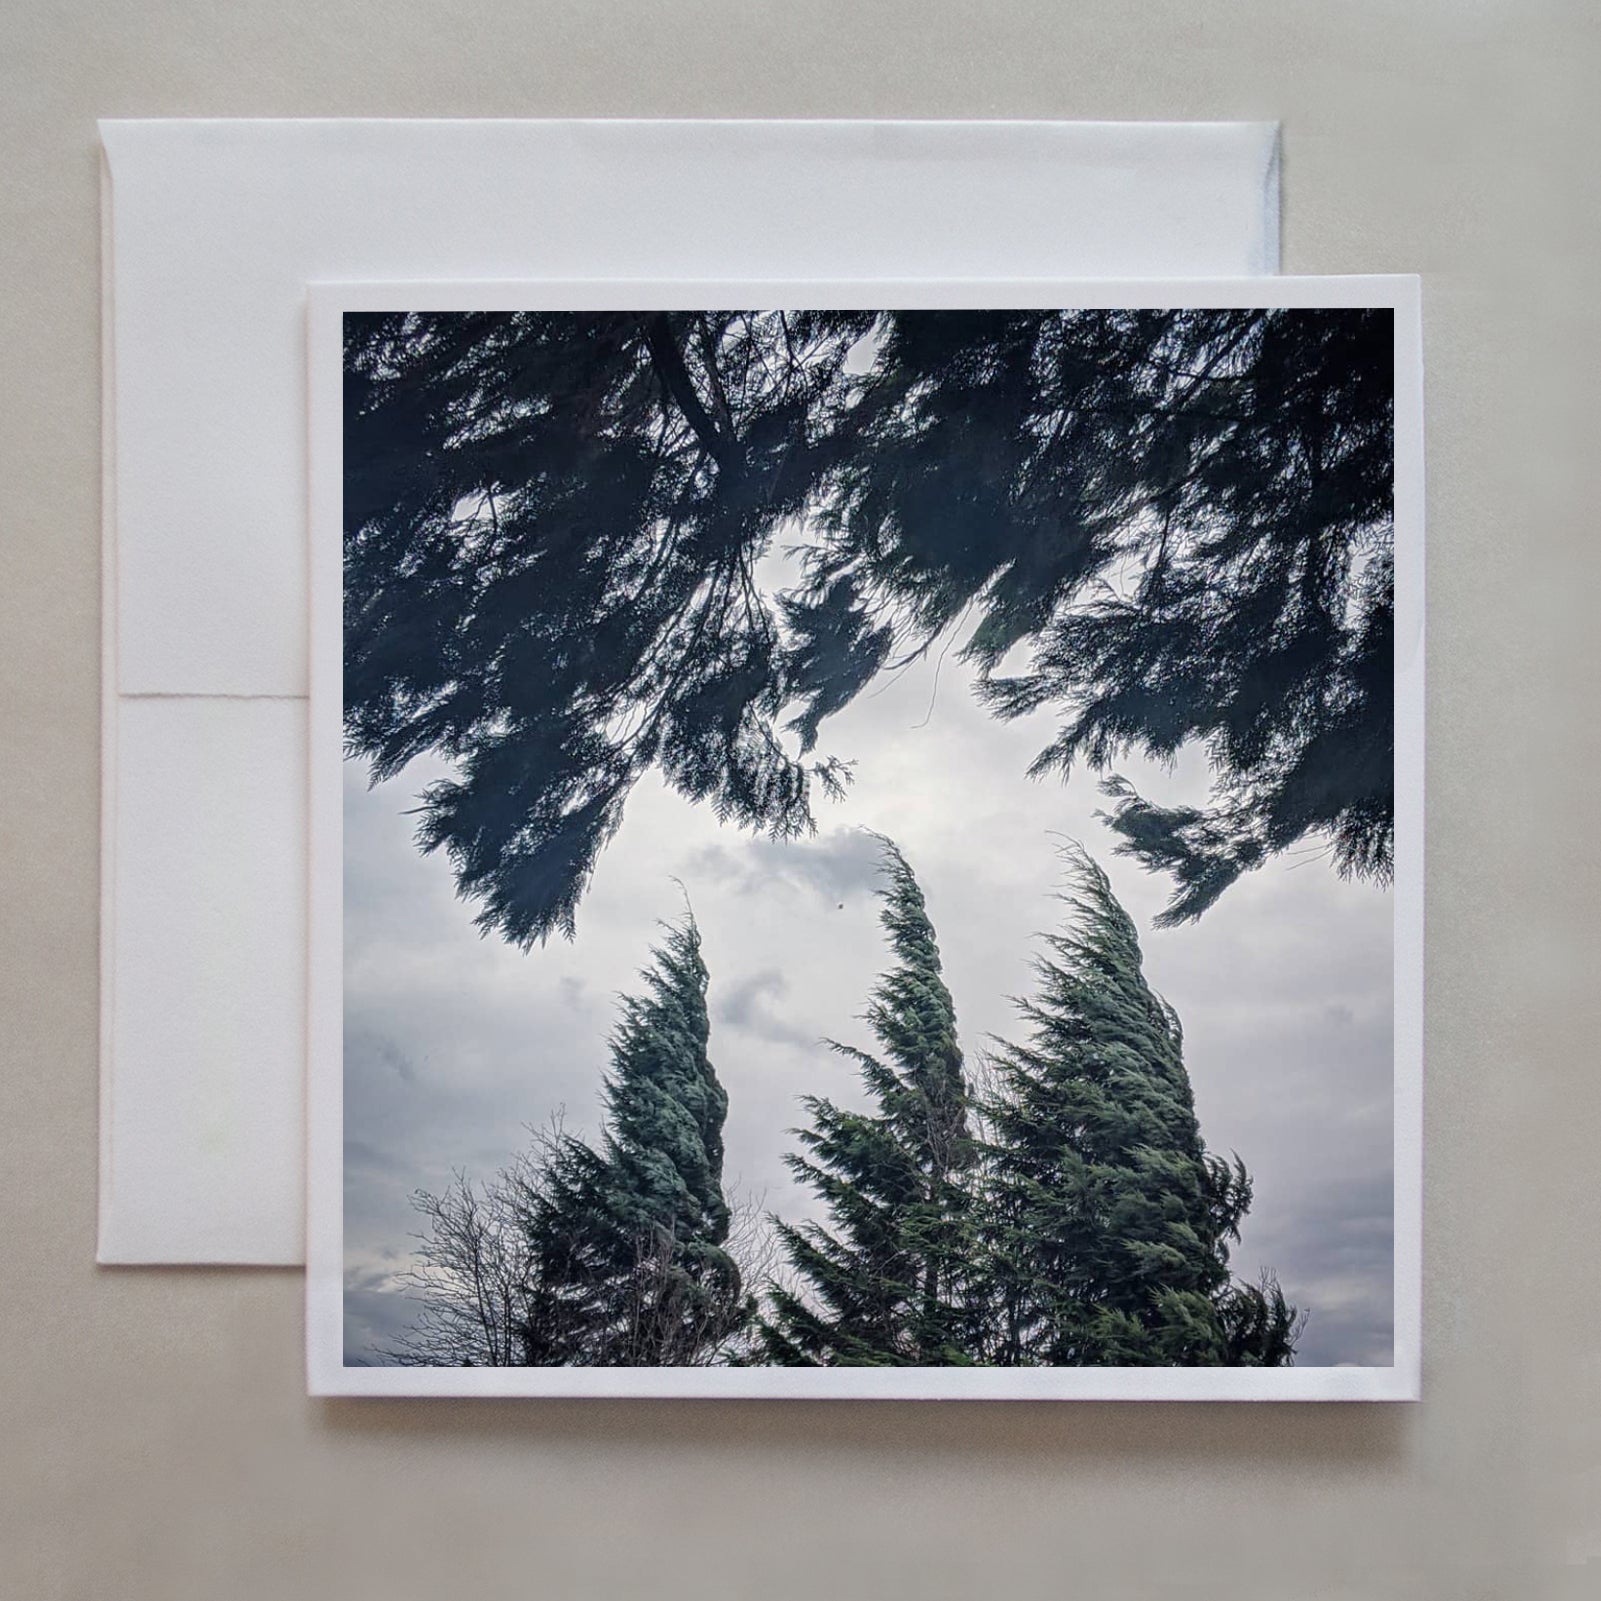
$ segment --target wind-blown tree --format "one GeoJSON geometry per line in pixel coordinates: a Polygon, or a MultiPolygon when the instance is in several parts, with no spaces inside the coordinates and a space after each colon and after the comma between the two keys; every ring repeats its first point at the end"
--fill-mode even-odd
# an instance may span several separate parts
{"type": "Polygon", "coordinates": [[[1301,1322],[1269,1275],[1256,1286],[1230,1279],[1229,1250],[1252,1198],[1249,1177],[1238,1158],[1228,1163],[1206,1152],[1197,1123],[1176,1014],[1146,985],[1136,931],[1101,869],[1083,852],[1071,852],[1071,924],[1048,940],[1049,955],[1037,962],[1038,991],[1018,1006],[1030,1032],[1025,1044],[1002,1044],[991,1059],[997,1089],[984,1108],[989,1134],[984,1160],[983,1251],[992,1318],[989,1360],[1001,1365],[1288,1365],[1301,1322]]]}
{"type": "Polygon", "coordinates": [[[873,1112],[848,1111],[821,1097],[803,1097],[812,1125],[797,1132],[805,1152],[787,1157],[792,1170],[825,1202],[828,1223],[774,1224],[797,1287],[772,1286],[761,1332],[768,1360],[786,1365],[943,1365],[967,1361],[973,1347],[975,1311],[970,1298],[972,1129],[953,1002],[943,979],[935,934],[915,875],[893,842],[882,838],[883,877],[881,918],[897,963],[875,986],[865,1017],[880,1047],[878,1055],[832,1042],[833,1049],[855,1061],[874,1103],[873,1112]]]}
{"type": "Polygon", "coordinates": [[[612,1037],[603,1139],[597,1149],[567,1133],[554,1138],[523,1222],[536,1288],[528,1313],[525,1342],[528,1363],[618,1366],[684,1365],[708,1361],[748,1322],[753,1308],[727,1244],[732,1214],[721,1183],[727,1097],[708,1057],[707,973],[694,920],[671,927],[644,975],[645,994],[623,998],[621,1019],[612,1037]]]}
{"type": "Polygon", "coordinates": [[[422,795],[421,845],[446,850],[483,926],[523,944],[572,928],[577,903],[633,785],[649,769],[726,820],[785,838],[811,828],[816,791],[836,792],[849,770],[816,751],[821,725],[881,673],[953,632],[997,715],[1054,707],[1066,718],[1034,770],[1108,773],[1121,847],[1176,879],[1169,921],[1198,916],[1243,872],[1304,838],[1322,842],[1341,871],[1384,881],[1392,864],[1393,378],[1391,313],[1357,308],[1151,311],[570,313],[351,315],[346,320],[346,738],[379,779],[431,750],[455,767],[422,795]],[[1111,770],[1129,752],[1167,758],[1193,740],[1206,747],[1215,790],[1207,807],[1163,807],[1138,795],[1111,770]],[[804,553],[804,578],[784,595],[763,594],[755,569],[781,535],[804,553]]]}
{"type": "Polygon", "coordinates": [[[721,1183],[726,1094],[708,1058],[707,974],[692,917],[671,928],[643,977],[644,993],[626,997],[612,1041],[602,1137],[594,1146],[554,1125],[514,1164],[477,1189],[462,1175],[445,1195],[414,1198],[428,1225],[409,1284],[421,1307],[414,1332],[395,1355],[407,1365],[690,1365],[716,1362],[751,1320],[753,1309],[731,1241],[731,1209],[721,1183]]]}

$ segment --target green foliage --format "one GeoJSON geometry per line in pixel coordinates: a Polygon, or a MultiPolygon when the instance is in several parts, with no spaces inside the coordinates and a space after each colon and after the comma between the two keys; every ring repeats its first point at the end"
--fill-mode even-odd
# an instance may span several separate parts
{"type": "Polygon", "coordinates": [[[722,1189],[722,1132],[728,1100],[708,1058],[707,977],[695,924],[688,918],[669,932],[644,978],[645,994],[624,999],[622,1018],[613,1036],[604,1138],[598,1151],[570,1134],[554,1136],[528,1190],[523,1220],[534,1287],[525,1328],[525,1361],[531,1364],[660,1365],[705,1362],[747,1322],[751,1311],[738,1268],[727,1247],[731,1213],[722,1189]]]}
{"type": "Polygon", "coordinates": [[[634,783],[649,769],[726,820],[786,838],[812,827],[815,790],[837,791],[848,770],[813,753],[823,724],[879,674],[971,617],[963,650],[998,716],[1052,706],[1066,718],[1035,771],[1109,770],[1125,752],[1169,757],[1189,740],[1206,746],[1216,791],[1207,809],[1164,810],[1113,781],[1111,822],[1126,851],[1177,880],[1169,919],[1196,917],[1243,871],[1307,836],[1324,841],[1342,871],[1384,880],[1392,857],[1392,335],[1388,311],[1277,310],[1197,311],[543,313],[352,315],[346,322],[346,738],[381,779],[427,750],[452,758],[456,771],[423,795],[421,844],[446,850],[482,924],[521,944],[573,929],[576,907],[634,783]],[[792,594],[765,596],[754,570],[781,531],[804,551],[805,579],[792,594]]]}
{"type": "Polygon", "coordinates": [[[833,1045],[856,1063],[876,1108],[871,1114],[847,1111],[820,1097],[804,1097],[812,1126],[798,1133],[806,1154],[789,1157],[790,1166],[826,1203],[830,1224],[776,1225],[785,1254],[803,1289],[772,1288],[762,1332],[769,1360],[789,1365],[939,1365],[967,1360],[972,1343],[972,1309],[968,1299],[971,1197],[965,1177],[974,1157],[967,1091],[952,999],[942,977],[936,940],[916,878],[892,841],[881,839],[884,879],[881,918],[897,963],[876,985],[865,1016],[882,1054],[833,1045]]]}
{"type": "Polygon", "coordinates": [[[1018,1007],[1028,1028],[1027,1043],[1001,1045],[993,1057],[998,1089],[984,1108],[991,1132],[984,1159],[984,1238],[996,1337],[992,1359],[1004,1365],[1284,1365],[1292,1357],[1299,1320],[1270,1279],[1253,1288],[1230,1280],[1227,1255],[1252,1198],[1245,1168],[1207,1154],[1196,1121],[1177,1016],[1144,982],[1137,935],[1101,869],[1083,852],[1072,852],[1072,926],[1048,939],[1049,954],[1037,963],[1038,990],[1018,1007]]]}
{"type": "Polygon", "coordinates": [[[1253,1287],[1230,1279],[1227,1254],[1252,1197],[1245,1169],[1207,1154],[1196,1121],[1177,1017],[1144,983],[1137,933],[1102,872],[1083,852],[1071,852],[1073,925],[1049,939],[1036,997],[1018,1004],[1030,1031],[1026,1045],[1001,1045],[993,1056],[994,1092],[975,1099],[969,1091],[931,923],[911,869],[886,839],[883,921],[898,963],[877,985],[867,1016],[883,1055],[836,1047],[857,1062],[875,1110],[853,1113],[817,1096],[804,1098],[811,1119],[789,1164],[824,1203],[828,1221],[776,1226],[797,1287],[771,1285],[761,1332],[768,1360],[789,1365],[1286,1365],[1301,1322],[1269,1275],[1253,1287]]]}
{"type": "Polygon", "coordinates": [[[1050,938],[1035,997],[1020,1004],[1030,1037],[995,1051],[993,1091],[975,1097],[968,1082],[933,927],[915,875],[892,842],[882,838],[882,920],[895,961],[874,987],[865,1016],[879,1052],[833,1046],[856,1064],[873,1107],[855,1112],[814,1096],[789,1165],[822,1201],[827,1222],[773,1223],[792,1282],[770,1285],[760,1320],[736,1259],[722,1172],[726,1095],[708,1059],[707,973],[693,919],[670,929],[613,1033],[603,1138],[596,1146],[556,1129],[492,1184],[416,1197],[429,1225],[412,1278],[423,1310],[396,1360],[411,1364],[643,1366],[763,1361],[786,1365],[1287,1365],[1302,1321],[1268,1274],[1255,1286],[1230,1279],[1227,1254],[1252,1197],[1244,1167],[1207,1154],[1196,1123],[1176,1016],[1145,984],[1135,930],[1098,866],[1076,853],[1072,927],[1050,938]]]}

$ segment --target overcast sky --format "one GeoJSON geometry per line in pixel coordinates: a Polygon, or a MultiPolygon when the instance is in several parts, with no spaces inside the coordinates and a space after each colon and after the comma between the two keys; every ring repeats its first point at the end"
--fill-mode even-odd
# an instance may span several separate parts
{"type": "MultiPolygon", "coordinates": [[[[1039,933],[1058,924],[1056,835],[1081,840],[1103,865],[1141,932],[1147,978],[1179,1011],[1203,1135],[1212,1149],[1244,1158],[1256,1192],[1232,1265],[1243,1278],[1271,1266],[1291,1299],[1311,1313],[1297,1365],[1390,1363],[1392,1323],[1392,907],[1388,892],[1339,880],[1315,850],[1280,859],[1238,883],[1197,925],[1154,931],[1167,883],[1112,853],[1094,775],[1028,780],[1025,769],[1055,727],[1049,713],[1003,724],[974,703],[967,671],[931,658],[825,723],[819,751],[856,762],[856,778],[844,802],[819,801],[816,837],[784,844],[738,832],[649,779],[642,782],[579,910],[577,937],[525,953],[477,933],[443,856],[423,857],[413,843],[415,794],[444,767],[425,761],[371,791],[362,764],[346,763],[346,1361],[377,1361],[413,1311],[396,1285],[419,1225],[409,1194],[444,1189],[456,1169],[486,1179],[558,1108],[571,1131],[593,1135],[617,994],[632,989],[660,929],[691,898],[711,976],[712,1060],[729,1093],[725,1173],[729,1186],[791,1220],[813,1208],[782,1163],[802,1092],[862,1104],[852,1065],[816,1043],[824,1036],[870,1048],[859,1014],[887,953],[877,920],[876,853],[865,827],[893,836],[924,887],[969,1056],[991,1035],[1017,1035],[1010,997],[1028,992],[1039,933]]],[[[1205,796],[1205,766],[1193,758],[1171,773],[1131,760],[1120,767],[1148,797],[1168,802],[1205,796]]]]}

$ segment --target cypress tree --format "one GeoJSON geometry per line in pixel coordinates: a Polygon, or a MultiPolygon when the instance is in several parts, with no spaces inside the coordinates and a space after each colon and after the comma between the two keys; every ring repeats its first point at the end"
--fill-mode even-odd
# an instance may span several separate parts
{"type": "Polygon", "coordinates": [[[528,1361],[534,1365],[682,1365],[707,1360],[749,1320],[750,1303],[729,1250],[730,1209],[722,1188],[723,1129],[728,1099],[708,1057],[707,975],[696,924],[687,916],[654,952],[641,995],[625,997],[611,1043],[612,1063],[605,1090],[606,1124],[598,1150],[569,1134],[554,1139],[531,1192],[525,1219],[537,1283],[527,1330],[528,1361]]]}
{"type": "Polygon", "coordinates": [[[821,1097],[804,1097],[812,1126],[796,1132],[807,1154],[790,1154],[788,1164],[825,1202],[830,1224],[774,1225],[800,1290],[773,1286],[762,1336],[769,1360],[787,1365],[940,1365],[968,1360],[973,1341],[968,1282],[971,1202],[967,1182],[973,1156],[967,1089],[952,999],[943,979],[935,933],[914,873],[892,841],[881,839],[884,877],[881,918],[897,963],[875,986],[865,1017],[882,1050],[880,1056],[829,1041],[833,1049],[855,1061],[877,1110],[848,1111],[821,1097]]]}
{"type": "Polygon", "coordinates": [[[1048,939],[1049,954],[1035,964],[1040,986],[1033,998],[1017,1003],[1030,1032],[1026,1045],[1002,1044],[993,1057],[998,1089],[984,1111],[989,1125],[983,1223],[993,1322],[992,1361],[1005,1365],[1282,1365],[1290,1361],[1300,1320],[1269,1277],[1256,1287],[1230,1280],[1227,1254],[1252,1197],[1244,1165],[1211,1156],[1203,1146],[1182,1054],[1182,1032],[1176,1014],[1145,983],[1136,931],[1101,869],[1082,851],[1072,851],[1071,927],[1048,939]]]}

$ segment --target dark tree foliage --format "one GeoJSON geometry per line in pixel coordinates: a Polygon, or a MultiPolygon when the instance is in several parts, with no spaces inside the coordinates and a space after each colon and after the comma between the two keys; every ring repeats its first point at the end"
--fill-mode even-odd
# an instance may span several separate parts
{"type": "Polygon", "coordinates": [[[1229,1278],[1228,1255],[1252,1196],[1245,1168],[1207,1154],[1198,1130],[1176,1014],[1145,984],[1136,932],[1103,873],[1085,854],[1073,852],[1072,926],[1049,939],[1049,955],[1037,964],[1039,991],[1019,1007],[1030,1033],[1026,1044],[1000,1046],[992,1061],[999,1083],[984,1111],[991,1135],[986,1145],[982,1233],[994,1324],[989,1360],[1001,1365],[1288,1365],[1301,1322],[1269,1276],[1254,1287],[1229,1278]]]}
{"type": "Polygon", "coordinates": [[[612,1037],[604,1135],[598,1150],[570,1134],[553,1137],[526,1196],[523,1221],[531,1285],[522,1358],[529,1365],[677,1365],[708,1361],[748,1321],[752,1308],[727,1245],[731,1213],[722,1188],[723,1128],[728,1100],[708,1058],[707,975],[694,922],[689,918],[669,932],[644,978],[645,994],[624,999],[622,1018],[612,1037]]]}
{"type": "Polygon", "coordinates": [[[968,1181],[974,1146],[953,1002],[943,980],[935,936],[917,880],[894,844],[883,839],[882,921],[897,963],[876,985],[865,1017],[881,1047],[879,1056],[837,1044],[832,1047],[855,1061],[876,1108],[866,1113],[845,1110],[820,1097],[804,1097],[812,1126],[797,1132],[806,1154],[789,1156],[790,1167],[825,1201],[830,1224],[776,1225],[779,1240],[800,1285],[798,1292],[773,1286],[762,1332],[768,1360],[786,1365],[944,1365],[972,1360],[975,1316],[968,1289],[971,1272],[971,1199],[968,1181]]]}
{"type": "Polygon", "coordinates": [[[1282,310],[813,313],[408,314],[346,319],[346,738],[382,779],[427,750],[453,758],[457,771],[423,795],[422,844],[446,849],[484,924],[523,944],[572,927],[576,904],[634,782],[650,768],[728,820],[786,837],[811,827],[813,789],[836,790],[848,773],[813,753],[821,725],[887,666],[959,627],[986,700],[1003,717],[1051,706],[1066,718],[1034,771],[1105,770],[1130,751],[1167,759],[1192,739],[1207,748],[1216,790],[1208,808],[1161,808],[1111,778],[1121,847],[1177,880],[1169,921],[1198,916],[1239,874],[1302,838],[1321,840],[1342,871],[1385,880],[1392,854],[1393,322],[1387,310],[1282,310]],[[782,597],[760,592],[754,565],[781,534],[805,551],[806,580],[782,597]]]}
{"type": "MultiPolygon", "coordinates": [[[[841,770],[788,753],[774,724],[790,695],[805,692],[806,667],[784,668],[780,618],[754,581],[754,564],[779,526],[805,510],[833,444],[826,426],[845,355],[873,319],[863,314],[532,314],[348,315],[345,344],[345,694],[347,742],[381,780],[427,750],[455,759],[458,771],[423,795],[422,844],[449,852],[462,893],[481,901],[480,923],[524,944],[573,927],[575,907],[633,785],[652,766],[689,799],[711,802],[720,817],[787,837],[810,827],[809,782],[838,786],[841,770]]],[[[828,672],[827,710],[842,673],[871,676],[872,649],[853,639],[848,662],[819,641],[817,670],[828,672]]]]}
{"type": "Polygon", "coordinates": [[[1114,777],[1112,823],[1126,851],[1177,880],[1166,922],[1195,918],[1242,872],[1308,835],[1322,838],[1341,872],[1387,880],[1393,844],[1393,317],[1387,310],[1286,310],[904,313],[886,320],[882,348],[847,423],[854,436],[822,520],[831,533],[811,561],[816,592],[847,581],[900,613],[902,635],[927,641],[971,612],[964,654],[981,671],[980,694],[1006,718],[1050,706],[1067,718],[1031,770],[1105,769],[1127,751],[1169,760],[1190,740],[1204,743],[1216,782],[1208,810],[1154,807],[1114,777]]]}

